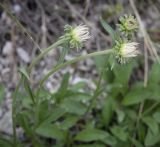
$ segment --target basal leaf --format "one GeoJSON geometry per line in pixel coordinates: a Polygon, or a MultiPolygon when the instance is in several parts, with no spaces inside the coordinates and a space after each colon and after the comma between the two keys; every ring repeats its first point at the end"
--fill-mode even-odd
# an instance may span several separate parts
{"type": "Polygon", "coordinates": [[[100,18],[100,22],[103,27],[105,30],[105,31],[109,33],[109,34],[112,38],[112,40],[115,40],[115,32],[109,24],[102,18],[100,18]]]}
{"type": "Polygon", "coordinates": [[[136,104],[142,102],[147,99],[151,96],[151,93],[146,89],[148,88],[144,88],[143,83],[136,83],[125,96],[123,100],[122,99],[122,104],[127,106],[136,104]]]}
{"type": "Polygon", "coordinates": [[[159,127],[157,123],[153,118],[148,116],[149,117],[143,117],[142,119],[145,124],[149,127],[154,135],[157,135],[159,132],[159,127]]]}
{"type": "Polygon", "coordinates": [[[157,121],[156,122],[160,123],[160,112],[158,112],[160,111],[156,112],[153,114],[153,118],[157,121]]]}
{"type": "Polygon", "coordinates": [[[107,97],[102,108],[102,120],[105,126],[107,126],[111,120],[113,113],[114,108],[114,104],[112,103],[114,103],[112,97],[107,97]]]}
{"type": "Polygon", "coordinates": [[[79,118],[78,116],[72,115],[67,116],[69,115],[67,115],[66,119],[60,124],[60,128],[64,130],[67,130],[75,125],[79,118]]]}
{"type": "Polygon", "coordinates": [[[27,135],[31,137],[32,133],[32,128],[30,127],[29,120],[26,114],[22,113],[19,113],[17,116],[17,120],[20,125],[24,130],[27,135]]]}
{"type": "Polygon", "coordinates": [[[127,141],[128,135],[128,133],[121,127],[117,126],[113,126],[111,129],[112,134],[122,141],[127,141]]]}
{"type": "Polygon", "coordinates": [[[24,68],[19,68],[18,72],[19,71],[24,77],[25,75],[25,77],[29,82],[29,75],[26,69],[24,68]]]}
{"type": "Polygon", "coordinates": [[[160,71],[160,64],[157,62],[155,62],[152,66],[151,70],[149,74],[148,82],[149,84],[153,84],[154,83],[155,84],[160,82],[160,77],[159,79],[160,71]]]}
{"type": "Polygon", "coordinates": [[[95,141],[99,140],[103,140],[105,138],[109,136],[110,135],[106,132],[98,129],[84,129],[86,130],[82,130],[80,133],[79,132],[75,138],[75,140],[86,142],[95,141]]]}
{"type": "Polygon", "coordinates": [[[43,124],[39,126],[36,130],[36,133],[39,135],[44,136],[42,137],[53,138],[59,140],[64,140],[66,136],[66,135],[65,131],[63,131],[60,129],[55,125],[50,124],[46,123],[43,123],[43,124]]]}
{"type": "Polygon", "coordinates": [[[61,105],[61,109],[62,107],[65,111],[66,112],[73,114],[82,115],[86,112],[86,108],[87,109],[85,105],[80,102],[79,102],[75,100],[69,100],[65,99],[62,103],[61,105]]]}
{"type": "Polygon", "coordinates": [[[67,91],[69,82],[69,77],[70,77],[69,73],[66,73],[63,78],[62,83],[61,81],[61,85],[57,93],[56,92],[56,96],[57,100],[61,100],[65,98],[65,95],[67,91]]]}
{"type": "Polygon", "coordinates": [[[0,146],[3,147],[13,147],[13,145],[9,140],[2,138],[0,138],[0,146]]]}
{"type": "MultiPolygon", "coordinates": [[[[159,141],[160,143],[160,138],[159,140],[160,136],[160,134],[156,135],[153,134],[150,130],[149,128],[145,139],[145,145],[146,147],[150,147],[157,144],[159,141]]],[[[157,145],[157,147],[158,147],[158,146],[157,145]]]]}
{"type": "Polygon", "coordinates": [[[5,97],[5,90],[3,85],[0,85],[0,105],[2,101],[5,97]]]}

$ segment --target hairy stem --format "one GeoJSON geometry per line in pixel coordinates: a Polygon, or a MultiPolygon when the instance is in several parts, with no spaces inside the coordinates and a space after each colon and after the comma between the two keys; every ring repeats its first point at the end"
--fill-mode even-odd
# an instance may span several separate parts
{"type": "Polygon", "coordinates": [[[15,91],[13,95],[12,108],[12,122],[13,126],[12,124],[13,134],[13,143],[14,147],[17,147],[17,141],[16,126],[16,103],[18,90],[20,86],[21,82],[21,80],[20,80],[16,87],[15,91]]]}
{"type": "MultiPolygon", "coordinates": [[[[100,93],[100,89],[102,78],[105,72],[104,71],[103,69],[100,74],[96,89],[94,92],[91,102],[88,107],[84,115],[84,117],[87,117],[88,114],[90,110],[91,110],[94,103],[97,97],[97,95],[98,97],[100,93]]],[[[106,59],[105,62],[106,63],[107,63],[108,59],[106,59]]],[[[104,70],[106,65],[106,64],[105,64],[104,66],[104,70]]]]}
{"type": "Polygon", "coordinates": [[[51,70],[44,76],[40,82],[40,90],[46,80],[53,74],[59,70],[69,65],[77,62],[88,58],[91,57],[97,56],[104,55],[112,53],[112,49],[107,49],[109,50],[100,51],[96,52],[81,56],[76,57],[76,58],[61,64],[60,64],[51,70]]]}
{"type": "Polygon", "coordinates": [[[47,48],[45,49],[35,58],[34,59],[28,68],[29,70],[30,73],[32,69],[36,64],[37,64],[39,60],[45,56],[48,52],[54,48],[59,46],[63,44],[66,40],[65,39],[61,39],[59,40],[47,48]]]}

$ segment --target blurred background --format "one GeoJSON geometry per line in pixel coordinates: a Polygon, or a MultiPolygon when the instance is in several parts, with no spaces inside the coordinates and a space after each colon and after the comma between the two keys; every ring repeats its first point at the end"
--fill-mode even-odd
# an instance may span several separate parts
{"type": "MultiPolygon", "coordinates": [[[[5,6],[5,10],[0,7],[0,134],[11,135],[12,133],[11,109],[12,97],[12,93],[16,85],[19,78],[19,75],[17,71],[19,67],[25,67],[30,64],[34,57],[42,50],[55,42],[58,38],[64,34],[64,25],[68,24],[73,25],[86,24],[90,29],[92,36],[90,40],[86,42],[84,48],[77,51],[76,49],[71,51],[65,58],[65,60],[69,60],[78,55],[85,54],[100,50],[108,49],[112,47],[112,40],[108,33],[106,33],[100,23],[100,16],[106,21],[115,29],[118,22],[119,17],[125,14],[132,14],[138,18],[138,22],[140,26],[134,40],[140,43],[141,58],[137,61],[137,65],[132,75],[132,80],[128,81],[132,83],[139,80],[143,80],[146,87],[149,72],[152,64],[158,57],[160,46],[160,0],[84,0],[10,0],[1,0],[0,3],[5,6]],[[16,20],[13,16],[7,13],[9,12],[17,18],[16,20]]],[[[59,86],[63,75],[68,72],[72,75],[70,82],[74,84],[80,81],[84,81],[88,83],[88,89],[95,89],[95,84],[93,80],[97,79],[99,74],[94,60],[88,59],[72,65],[62,70],[49,78],[44,86],[50,91],[55,91],[59,86]]],[[[32,84],[36,87],[40,77],[46,73],[56,62],[59,57],[59,50],[54,50],[49,53],[46,58],[42,59],[38,65],[37,64],[32,73],[32,84]]]]}

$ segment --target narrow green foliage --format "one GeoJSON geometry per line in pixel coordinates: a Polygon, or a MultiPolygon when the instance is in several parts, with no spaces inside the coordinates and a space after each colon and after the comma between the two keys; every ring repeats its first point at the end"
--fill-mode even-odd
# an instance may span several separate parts
{"type": "Polygon", "coordinates": [[[3,85],[0,85],[0,105],[3,100],[4,100],[5,96],[5,89],[3,85]]]}
{"type": "Polygon", "coordinates": [[[106,32],[108,32],[110,36],[111,36],[113,41],[115,40],[117,36],[115,35],[117,35],[111,26],[102,18],[100,18],[100,22],[103,27],[104,28],[106,32]]]}

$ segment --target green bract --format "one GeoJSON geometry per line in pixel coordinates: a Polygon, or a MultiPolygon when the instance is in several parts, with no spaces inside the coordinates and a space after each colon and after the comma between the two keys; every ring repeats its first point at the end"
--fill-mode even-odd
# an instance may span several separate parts
{"type": "Polygon", "coordinates": [[[138,23],[136,19],[135,20],[134,16],[130,15],[125,15],[122,17],[120,17],[119,21],[121,22],[118,24],[119,28],[120,31],[127,36],[128,36],[135,32],[138,28],[138,23]]]}
{"type": "Polygon", "coordinates": [[[138,43],[136,42],[129,42],[125,40],[117,40],[119,41],[115,41],[115,46],[113,47],[115,56],[119,63],[123,64],[127,62],[126,61],[130,58],[136,57],[139,53],[138,48],[138,43]]]}
{"type": "Polygon", "coordinates": [[[89,32],[89,28],[85,25],[81,25],[83,24],[80,25],[75,27],[73,27],[69,25],[65,25],[64,29],[65,31],[65,35],[61,37],[63,38],[66,38],[67,42],[68,41],[70,48],[76,48],[78,49],[83,47],[83,43],[90,38],[89,32]]]}

